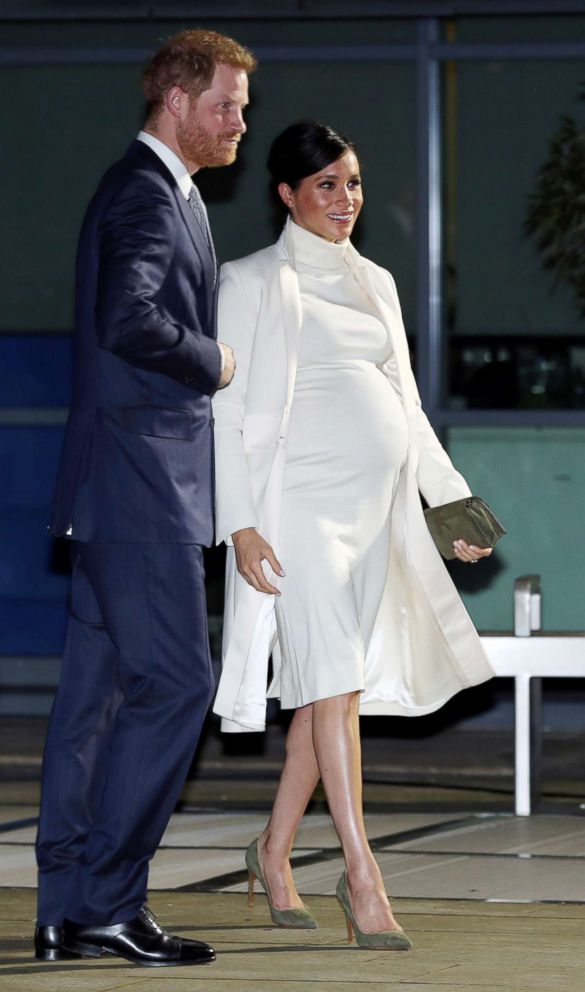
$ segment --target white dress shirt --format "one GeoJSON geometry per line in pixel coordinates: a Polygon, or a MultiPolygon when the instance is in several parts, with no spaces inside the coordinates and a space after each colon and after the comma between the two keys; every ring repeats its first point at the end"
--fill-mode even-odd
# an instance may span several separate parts
{"type": "Polygon", "coordinates": [[[157,155],[172,174],[185,200],[188,200],[193,183],[190,175],[185,165],[182,161],[172,149],[158,138],[144,131],[140,131],[136,139],[147,145],[157,155]]]}

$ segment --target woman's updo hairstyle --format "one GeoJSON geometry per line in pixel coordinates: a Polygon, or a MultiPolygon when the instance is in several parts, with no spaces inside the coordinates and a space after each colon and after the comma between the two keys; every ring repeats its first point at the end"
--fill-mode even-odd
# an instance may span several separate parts
{"type": "Polygon", "coordinates": [[[320,171],[343,156],[348,151],[355,151],[355,147],[351,141],[327,126],[313,121],[302,121],[291,125],[275,138],[270,150],[267,163],[271,179],[271,189],[278,199],[278,184],[285,183],[295,190],[303,179],[320,171]]]}

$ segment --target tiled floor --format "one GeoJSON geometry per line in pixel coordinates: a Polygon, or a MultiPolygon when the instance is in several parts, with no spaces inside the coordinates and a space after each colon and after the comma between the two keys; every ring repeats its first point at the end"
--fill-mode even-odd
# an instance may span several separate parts
{"type": "Polygon", "coordinates": [[[334,897],[313,896],[310,905],[319,922],[318,930],[297,932],[272,927],[263,898],[249,911],[242,895],[214,893],[153,892],[151,908],[172,931],[210,941],[217,950],[217,961],[209,967],[156,970],[134,968],[120,959],[85,960],[46,965],[34,961],[31,954],[31,937],[34,915],[34,892],[30,889],[4,890],[0,907],[0,988],[9,992],[190,992],[582,992],[585,967],[585,906],[550,904],[522,905],[395,899],[396,914],[413,940],[415,950],[406,954],[365,951],[346,945],[342,913],[334,897]]]}
{"type": "Polygon", "coordinates": [[[386,954],[347,947],[342,912],[332,894],[342,867],[338,841],[328,816],[319,811],[307,816],[300,827],[294,857],[295,879],[320,924],[316,931],[287,931],[272,927],[263,895],[250,910],[245,899],[244,849],[265,823],[266,813],[230,806],[174,814],[152,866],[150,902],[163,923],[175,932],[212,941],[219,956],[210,968],[136,969],[120,959],[84,960],[45,965],[31,958],[31,940],[35,910],[34,844],[37,788],[11,783],[4,805],[0,789],[0,988],[9,992],[261,992],[547,992],[582,992],[585,966],[585,815],[551,815],[520,819],[505,813],[476,813],[465,803],[458,812],[423,812],[374,812],[366,817],[369,835],[383,871],[397,916],[415,943],[411,954],[386,954]]]}
{"type": "MultiPolygon", "coordinates": [[[[367,817],[368,833],[380,862],[389,892],[395,897],[505,901],[550,901],[581,902],[585,900],[585,815],[519,818],[509,815],[374,813],[367,817]]],[[[265,813],[220,812],[175,813],[151,866],[151,889],[170,890],[241,892],[245,891],[244,849],[265,823],[265,813]]],[[[295,876],[300,892],[309,895],[332,895],[343,866],[338,841],[328,816],[318,813],[306,816],[299,830],[294,856],[295,876]]],[[[34,856],[35,807],[20,805],[0,810],[0,886],[34,887],[36,879],[34,856]]]]}

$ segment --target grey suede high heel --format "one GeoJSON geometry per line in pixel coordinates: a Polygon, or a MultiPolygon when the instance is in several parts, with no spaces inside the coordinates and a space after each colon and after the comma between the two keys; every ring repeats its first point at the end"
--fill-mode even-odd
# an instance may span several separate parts
{"type": "Polygon", "coordinates": [[[272,920],[276,924],[284,928],[305,929],[313,929],[318,927],[317,922],[307,909],[290,909],[278,910],[272,904],[271,897],[260,868],[258,854],[258,838],[249,845],[246,851],[245,859],[248,870],[248,905],[252,907],[254,900],[254,882],[256,877],[263,887],[266,895],[272,920]]]}
{"type": "Polygon", "coordinates": [[[412,942],[401,928],[394,930],[370,933],[361,931],[356,922],[351,906],[347,882],[345,871],[338,881],[336,892],[337,897],[341,904],[346,917],[348,941],[351,945],[354,932],[358,946],[371,949],[408,950],[412,949],[412,942]]]}

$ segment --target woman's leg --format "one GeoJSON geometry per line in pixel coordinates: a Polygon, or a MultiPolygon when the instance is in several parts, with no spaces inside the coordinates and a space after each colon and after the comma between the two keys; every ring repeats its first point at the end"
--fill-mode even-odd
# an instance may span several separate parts
{"type": "Polygon", "coordinates": [[[319,779],[319,773],[313,745],[313,732],[312,723],[313,709],[312,704],[296,710],[290,725],[286,742],[286,757],[270,819],[258,842],[259,860],[273,905],[276,909],[301,908],[303,904],[295,888],[289,861],[297,829],[319,779]]]}
{"type": "Polygon", "coordinates": [[[351,693],[316,701],[312,706],[313,744],[330,811],[343,849],[347,870],[347,876],[352,908],[360,929],[366,932],[376,932],[393,929],[398,926],[394,918],[387,898],[381,873],[369,846],[363,819],[361,749],[359,733],[359,693],[351,693]]]}

